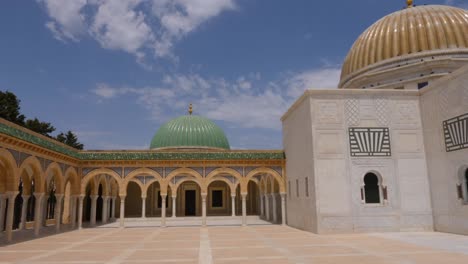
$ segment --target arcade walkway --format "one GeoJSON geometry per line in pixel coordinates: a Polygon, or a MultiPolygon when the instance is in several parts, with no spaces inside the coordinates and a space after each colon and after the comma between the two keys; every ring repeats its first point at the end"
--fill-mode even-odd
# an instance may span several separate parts
{"type": "Polygon", "coordinates": [[[287,227],[275,225],[231,227],[205,227],[139,228],[106,228],[102,227],[77,230],[10,245],[0,245],[0,263],[112,263],[264,263],[307,263],[350,264],[354,263],[365,264],[393,264],[400,263],[411,264],[468,263],[468,237],[456,235],[430,232],[424,233],[397,233],[330,235],[321,236],[287,227]]]}

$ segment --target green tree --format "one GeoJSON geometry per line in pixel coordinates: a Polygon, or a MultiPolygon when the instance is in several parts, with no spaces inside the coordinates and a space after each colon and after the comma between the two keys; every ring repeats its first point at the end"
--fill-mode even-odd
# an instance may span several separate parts
{"type": "Polygon", "coordinates": [[[3,92],[4,91],[0,91],[0,117],[5,119],[11,122],[24,126],[24,124],[25,116],[20,113],[20,101],[16,96],[16,95],[11,92],[7,91],[3,92]]]}
{"type": "Polygon", "coordinates": [[[30,119],[26,120],[25,125],[25,127],[33,131],[46,136],[51,137],[50,134],[51,133],[55,131],[55,127],[52,126],[51,123],[43,122],[40,121],[36,118],[32,119],[30,119]]]}
{"type": "Polygon", "coordinates": [[[81,150],[83,149],[84,145],[79,142],[77,137],[72,131],[68,131],[65,135],[62,131],[61,133],[57,135],[56,139],[61,142],[74,148],[81,150]]]}

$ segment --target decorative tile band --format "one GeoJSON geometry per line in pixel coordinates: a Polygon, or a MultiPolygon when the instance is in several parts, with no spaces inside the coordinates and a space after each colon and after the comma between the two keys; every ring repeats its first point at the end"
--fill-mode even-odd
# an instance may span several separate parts
{"type": "Polygon", "coordinates": [[[47,140],[32,134],[0,122],[0,134],[3,134],[17,138],[38,146],[81,160],[156,160],[285,160],[284,152],[280,151],[231,151],[209,152],[157,152],[149,150],[147,151],[108,151],[82,151],[76,150],[63,146],[59,143],[55,143],[54,140],[47,140]]]}

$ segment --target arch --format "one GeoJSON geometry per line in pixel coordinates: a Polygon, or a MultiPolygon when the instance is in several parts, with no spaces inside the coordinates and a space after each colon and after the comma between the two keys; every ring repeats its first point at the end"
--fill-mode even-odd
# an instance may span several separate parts
{"type": "Polygon", "coordinates": [[[44,175],[41,165],[38,159],[34,156],[30,156],[24,160],[19,169],[19,175],[21,175],[24,173],[28,173],[28,168],[32,171],[32,175],[30,175],[34,181],[35,191],[37,193],[42,193],[45,191],[44,188],[45,184],[44,175]]]}
{"type": "Polygon", "coordinates": [[[380,204],[382,201],[381,188],[382,178],[377,174],[371,171],[366,173],[363,178],[364,202],[367,204],[380,204]]]}
{"type": "Polygon", "coordinates": [[[279,189],[280,193],[285,193],[286,191],[283,177],[277,172],[274,170],[270,168],[265,167],[261,167],[255,169],[248,173],[248,174],[242,182],[241,180],[241,193],[246,193],[247,189],[248,182],[257,174],[261,173],[265,173],[271,175],[277,182],[279,186],[279,189]]]}
{"type": "Polygon", "coordinates": [[[146,185],[142,183],[138,180],[137,179],[134,179],[130,180],[130,181],[126,183],[125,188],[127,188],[129,183],[132,182],[137,184],[140,188],[141,193],[141,197],[146,197],[146,192],[144,192],[145,188],[146,185]]]}
{"type": "MultiPolygon", "coordinates": [[[[197,181],[199,180],[195,178],[188,176],[190,177],[185,176],[184,178],[180,180],[175,184],[169,183],[168,186],[169,187],[171,188],[172,193],[177,193],[178,189],[182,183],[186,182],[191,181],[195,182],[200,187],[201,193],[202,194],[206,194],[207,192],[206,187],[204,190],[202,182],[197,181]]],[[[161,190],[161,194],[165,194],[162,192],[161,190]]],[[[167,188],[166,190],[166,195],[167,193],[167,188]]],[[[161,189],[162,191],[162,187],[161,185],[161,189]]]]}
{"type": "Polygon", "coordinates": [[[109,192],[109,184],[107,179],[108,178],[104,176],[106,175],[102,175],[98,178],[97,185],[97,189],[98,187],[97,194],[99,194],[99,186],[102,186],[102,191],[101,196],[107,196],[109,192]]]}
{"type": "Polygon", "coordinates": [[[228,174],[234,177],[239,181],[242,179],[242,175],[238,172],[235,170],[230,168],[222,167],[223,168],[218,168],[209,173],[205,178],[207,181],[212,178],[218,176],[220,176],[220,174],[228,174]]]}
{"type": "Polygon", "coordinates": [[[468,165],[464,165],[460,167],[458,173],[458,187],[457,185],[458,191],[458,196],[464,203],[468,203],[468,165]]]}
{"type": "Polygon", "coordinates": [[[230,189],[231,194],[235,194],[237,186],[238,186],[239,182],[235,183],[233,183],[226,178],[222,176],[219,176],[215,177],[211,177],[211,179],[207,179],[206,184],[206,190],[208,190],[209,185],[212,183],[217,181],[221,181],[226,183],[230,189]]]}
{"type": "Polygon", "coordinates": [[[63,182],[63,178],[62,171],[60,167],[57,162],[52,162],[48,167],[44,173],[45,177],[45,183],[47,187],[52,179],[53,178],[54,179],[57,191],[56,193],[59,194],[63,194],[64,190],[63,182]]]}
{"type": "MultiPolygon", "coordinates": [[[[149,175],[154,177],[156,181],[157,181],[161,184],[162,181],[163,183],[163,179],[161,175],[155,171],[148,168],[139,168],[129,173],[124,179],[122,184],[123,188],[127,188],[128,183],[133,180],[134,180],[135,177],[145,175],[149,175]]],[[[141,185],[142,194],[145,193],[146,195],[146,191],[148,184],[147,182],[145,185],[141,185]]],[[[152,184],[155,181],[151,180],[152,184]]]]}
{"type": "Polygon", "coordinates": [[[103,174],[109,175],[114,178],[117,183],[117,185],[119,189],[119,195],[121,196],[125,196],[126,194],[126,190],[122,188],[122,181],[120,177],[115,171],[105,168],[99,168],[101,169],[96,169],[87,174],[82,180],[81,185],[81,189],[80,193],[83,195],[86,194],[86,187],[89,181],[95,177],[96,176],[103,174]]]}
{"type": "Polygon", "coordinates": [[[8,150],[4,149],[0,149],[0,161],[4,165],[0,167],[4,167],[4,171],[0,171],[0,193],[3,193],[7,191],[13,191],[17,190],[19,183],[19,178],[17,173],[17,169],[16,162],[12,154],[8,150]]]}
{"type": "Polygon", "coordinates": [[[73,167],[69,167],[65,172],[64,188],[69,181],[71,185],[71,195],[79,195],[80,193],[80,184],[79,186],[80,180],[78,174],[75,168],[73,167]]]}
{"type": "Polygon", "coordinates": [[[204,180],[202,176],[196,171],[192,169],[188,168],[178,168],[167,175],[163,182],[166,184],[161,184],[161,193],[167,193],[167,185],[171,186],[171,190],[173,185],[178,187],[178,183],[176,184],[171,183],[171,180],[175,177],[181,175],[187,175],[191,176],[195,178],[194,181],[195,181],[199,184],[202,191],[203,193],[204,187],[204,180]]]}
{"type": "MultiPolygon", "coordinates": [[[[148,189],[153,183],[158,182],[160,186],[161,189],[161,181],[157,179],[153,179],[151,180],[144,185],[143,186],[142,190],[142,194],[144,193],[146,197],[148,189]]],[[[167,191],[167,186],[166,189],[167,191]]]]}

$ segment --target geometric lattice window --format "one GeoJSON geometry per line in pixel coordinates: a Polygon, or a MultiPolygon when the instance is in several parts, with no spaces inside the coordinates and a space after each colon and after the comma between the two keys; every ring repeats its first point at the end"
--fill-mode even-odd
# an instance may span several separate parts
{"type": "Polygon", "coordinates": [[[444,120],[443,125],[444,135],[446,148],[446,152],[449,152],[463,149],[468,148],[468,113],[445,121],[444,120]]]}
{"type": "Polygon", "coordinates": [[[391,152],[389,130],[388,128],[349,128],[350,153],[352,157],[374,157],[391,156],[391,152]]]}

